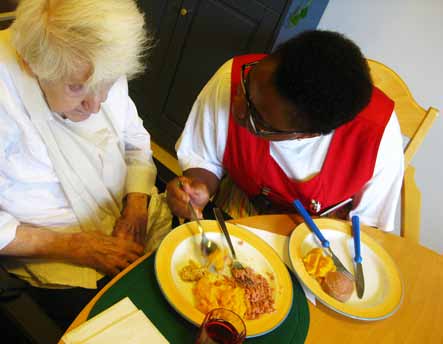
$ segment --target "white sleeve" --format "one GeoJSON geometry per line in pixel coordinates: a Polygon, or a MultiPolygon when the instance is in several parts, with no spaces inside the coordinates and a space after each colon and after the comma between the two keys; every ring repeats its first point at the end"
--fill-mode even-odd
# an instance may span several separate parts
{"type": "Polygon", "coordinates": [[[7,213],[3,211],[0,211],[0,250],[7,246],[10,242],[14,240],[19,223],[14,217],[7,213]]]}
{"type": "MultiPolygon", "coordinates": [[[[0,103],[0,166],[0,188],[0,194],[3,188],[7,188],[8,183],[2,172],[3,170],[3,163],[6,155],[5,153],[6,149],[11,149],[6,142],[6,138],[12,135],[13,129],[9,121],[4,119],[6,118],[6,111],[0,103]]],[[[10,214],[2,210],[0,204],[0,250],[10,243],[14,239],[16,234],[16,230],[20,222],[10,214]]]]}
{"type": "Polygon", "coordinates": [[[127,173],[125,190],[125,194],[136,192],[150,194],[152,188],[155,184],[155,180],[157,172],[152,156],[150,141],[150,136],[146,129],[143,127],[143,123],[137,112],[136,106],[128,94],[128,86],[126,78],[120,78],[116,83],[109,95],[112,106],[117,107],[124,115],[124,120],[122,125],[123,137],[125,148],[125,159],[127,166],[127,173]]]}
{"type": "Polygon", "coordinates": [[[362,191],[355,195],[354,200],[354,209],[349,213],[350,218],[354,215],[359,215],[361,222],[369,226],[373,226],[386,231],[393,231],[395,226],[395,216],[398,203],[400,196],[400,192],[403,181],[404,169],[404,159],[402,137],[400,128],[396,114],[394,111],[385,129],[379,148],[372,178],[364,187],[362,191]]]}
{"type": "Polygon", "coordinates": [[[157,173],[157,170],[152,157],[152,152],[150,142],[150,136],[146,129],[143,127],[143,123],[138,115],[134,102],[128,97],[128,119],[125,131],[125,151],[126,155],[125,159],[127,164],[128,169],[126,181],[126,193],[139,192],[149,194],[154,186],[157,173]]]}
{"type": "Polygon", "coordinates": [[[214,173],[220,180],[224,174],[223,161],[223,157],[226,145],[230,107],[230,90],[231,84],[230,80],[232,60],[230,60],[222,66],[205,86],[194,103],[188,118],[184,129],[179,139],[176,144],[177,157],[181,168],[184,171],[191,168],[202,168],[214,173]]]}

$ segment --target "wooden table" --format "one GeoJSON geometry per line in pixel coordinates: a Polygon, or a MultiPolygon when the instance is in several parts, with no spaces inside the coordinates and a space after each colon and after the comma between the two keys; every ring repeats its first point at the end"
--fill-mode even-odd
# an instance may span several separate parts
{"type": "MultiPolygon", "coordinates": [[[[379,321],[367,322],[350,319],[335,312],[320,304],[314,306],[309,302],[310,324],[306,343],[396,343],[408,343],[412,344],[421,343],[443,343],[443,327],[441,323],[443,318],[443,257],[424,247],[392,234],[386,233],[379,230],[362,226],[362,230],[374,239],[388,251],[398,266],[404,285],[404,300],[399,310],[389,318],[379,321]]],[[[295,216],[287,215],[266,215],[246,218],[232,221],[236,223],[267,230],[280,234],[289,235],[298,222],[295,216]]],[[[142,257],[118,275],[94,297],[73,322],[68,330],[77,326],[86,320],[89,313],[97,301],[105,291],[141,261],[142,257]]]]}

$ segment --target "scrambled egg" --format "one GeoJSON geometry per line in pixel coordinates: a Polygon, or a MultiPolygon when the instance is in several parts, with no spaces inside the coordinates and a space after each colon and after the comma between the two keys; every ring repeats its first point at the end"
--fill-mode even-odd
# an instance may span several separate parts
{"type": "Polygon", "coordinates": [[[324,254],[321,248],[314,248],[306,254],[303,260],[304,265],[308,274],[317,279],[318,282],[321,283],[327,273],[332,271],[336,271],[336,268],[331,257],[322,255],[324,254]]]}
{"type": "Polygon", "coordinates": [[[211,264],[217,272],[223,270],[225,265],[225,261],[227,260],[227,256],[225,250],[218,248],[208,256],[208,261],[210,266],[211,264]]]}
{"type": "Polygon", "coordinates": [[[194,261],[193,260],[189,260],[189,264],[182,268],[179,272],[180,278],[184,281],[197,281],[207,274],[208,273],[209,273],[206,267],[202,267],[194,261]]]}
{"type": "Polygon", "coordinates": [[[245,296],[245,291],[241,287],[237,286],[233,278],[230,278],[226,276],[213,274],[209,274],[198,280],[193,289],[196,302],[196,307],[205,314],[215,308],[226,308],[232,310],[243,318],[247,310],[247,306],[245,296]]]}

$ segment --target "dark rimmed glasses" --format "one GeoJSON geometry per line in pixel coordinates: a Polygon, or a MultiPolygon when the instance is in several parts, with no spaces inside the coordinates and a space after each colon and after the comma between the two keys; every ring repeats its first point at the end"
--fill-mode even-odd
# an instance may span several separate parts
{"type": "Polygon", "coordinates": [[[264,121],[252,102],[249,95],[248,87],[248,82],[249,78],[245,75],[245,71],[250,68],[259,63],[259,61],[252,62],[242,65],[241,70],[241,85],[244,92],[248,110],[249,125],[252,130],[253,134],[257,136],[264,137],[282,135],[307,134],[301,131],[295,130],[282,130],[276,129],[264,121]]]}

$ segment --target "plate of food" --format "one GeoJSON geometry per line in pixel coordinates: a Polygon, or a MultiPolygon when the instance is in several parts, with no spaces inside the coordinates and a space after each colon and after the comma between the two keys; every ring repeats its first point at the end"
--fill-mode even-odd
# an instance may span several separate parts
{"type": "MultiPolygon", "coordinates": [[[[289,255],[292,266],[299,279],[315,296],[318,300],[329,308],[346,316],[356,319],[369,321],[387,318],[396,312],[400,306],[403,298],[403,288],[401,279],[395,263],[387,252],[374,240],[361,231],[361,250],[365,288],[362,298],[357,297],[355,282],[336,272],[336,268],[331,258],[321,249],[321,245],[306,224],[302,222],[291,234],[289,244],[289,255]]],[[[351,224],[347,222],[329,219],[315,219],[314,221],[330,244],[333,251],[348,270],[354,274],[354,250],[351,224]]]]}
{"type": "Polygon", "coordinates": [[[226,240],[220,230],[216,221],[208,220],[200,221],[206,232],[207,237],[218,245],[219,249],[207,257],[202,256],[200,249],[201,238],[196,222],[190,222],[177,227],[166,236],[157,250],[155,260],[155,274],[161,290],[167,300],[176,311],[189,321],[198,326],[202,323],[205,315],[209,310],[220,307],[231,309],[242,317],[246,325],[247,338],[263,335],[278,327],[286,318],[292,306],[293,290],[292,283],[288,270],[278,255],[267,243],[247,230],[228,223],[227,225],[238,259],[246,268],[241,279],[247,283],[235,278],[231,272],[232,260],[228,250],[226,240]]]}

